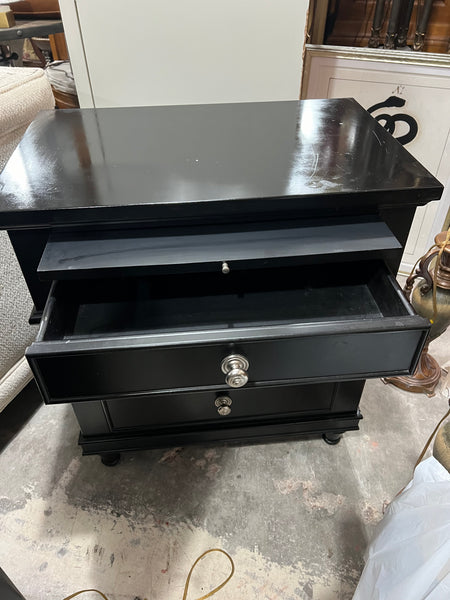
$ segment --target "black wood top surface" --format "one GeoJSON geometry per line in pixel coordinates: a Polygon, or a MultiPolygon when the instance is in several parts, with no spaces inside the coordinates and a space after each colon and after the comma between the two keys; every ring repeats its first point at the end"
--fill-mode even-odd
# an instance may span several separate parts
{"type": "Polygon", "coordinates": [[[395,140],[353,99],[132,108],[92,109],[42,112],[30,127],[0,177],[0,228],[30,227],[64,224],[167,219],[224,214],[239,215],[263,211],[291,211],[298,214],[323,209],[345,210],[364,205],[424,204],[441,196],[442,185],[395,140]]]}

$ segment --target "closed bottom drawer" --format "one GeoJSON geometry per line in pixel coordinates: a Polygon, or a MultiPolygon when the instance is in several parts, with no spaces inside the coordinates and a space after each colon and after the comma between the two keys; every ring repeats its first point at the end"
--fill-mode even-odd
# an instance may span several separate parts
{"type": "Polygon", "coordinates": [[[350,264],[335,264],[332,269],[304,266],[231,272],[227,275],[213,273],[127,278],[97,281],[65,281],[54,284],[46,307],[37,341],[26,352],[46,403],[109,399],[124,395],[233,389],[236,383],[249,388],[270,385],[359,379],[409,373],[413,370],[427,334],[428,322],[415,314],[393,278],[380,262],[359,263],[355,273],[350,264]],[[244,358],[240,366],[226,359],[237,354],[244,358]],[[238,369],[239,378],[227,377],[238,369]]]}
{"type": "Polygon", "coordinates": [[[105,401],[104,405],[112,431],[129,428],[155,428],[191,426],[195,424],[215,422],[226,427],[238,420],[243,423],[254,422],[260,419],[272,416],[277,418],[305,414],[318,414],[332,410],[338,383],[293,386],[283,386],[234,390],[224,390],[220,392],[200,392],[176,393],[165,395],[152,395],[135,398],[126,397],[105,401]]]}
{"type": "Polygon", "coordinates": [[[195,392],[175,394],[142,396],[138,398],[124,397],[106,401],[90,401],[73,403],[73,407],[81,428],[80,442],[84,454],[205,443],[271,441],[279,441],[291,436],[315,435],[327,432],[336,433],[357,429],[361,416],[358,409],[359,400],[364,386],[364,380],[290,386],[278,386],[256,389],[234,390],[230,392],[195,392]]]}

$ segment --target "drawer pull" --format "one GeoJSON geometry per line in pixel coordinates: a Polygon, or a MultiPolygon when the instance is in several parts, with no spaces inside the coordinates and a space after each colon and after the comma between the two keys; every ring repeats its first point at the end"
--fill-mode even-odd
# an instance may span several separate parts
{"type": "Polygon", "coordinates": [[[232,354],[223,359],[221,366],[222,372],[226,375],[225,380],[228,385],[233,388],[239,388],[244,386],[248,381],[247,371],[249,367],[249,361],[244,357],[237,354],[232,354]]]}
{"type": "Polygon", "coordinates": [[[230,273],[230,268],[227,262],[223,262],[222,265],[222,273],[225,274],[225,275],[230,273]]]}
{"type": "Polygon", "coordinates": [[[232,401],[230,397],[224,395],[216,398],[215,403],[216,408],[217,406],[217,412],[222,416],[227,416],[231,413],[231,409],[230,407],[232,403],[232,401]]]}

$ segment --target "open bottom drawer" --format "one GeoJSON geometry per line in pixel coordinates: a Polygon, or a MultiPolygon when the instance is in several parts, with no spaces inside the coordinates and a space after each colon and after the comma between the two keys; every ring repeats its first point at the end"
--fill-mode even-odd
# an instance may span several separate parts
{"type": "Polygon", "coordinates": [[[359,263],[357,274],[352,273],[350,264],[335,264],[332,268],[310,266],[234,271],[227,275],[212,273],[125,278],[96,281],[62,281],[54,284],[46,307],[37,341],[28,349],[27,355],[46,402],[51,403],[182,390],[223,389],[225,376],[221,368],[222,360],[232,354],[243,355],[248,361],[248,387],[277,382],[299,382],[366,378],[409,373],[413,370],[426,338],[428,322],[415,314],[393,278],[380,262],[359,263]]]}

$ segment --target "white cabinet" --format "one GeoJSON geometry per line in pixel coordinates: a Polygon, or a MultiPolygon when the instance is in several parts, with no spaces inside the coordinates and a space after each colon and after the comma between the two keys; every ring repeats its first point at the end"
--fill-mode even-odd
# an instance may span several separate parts
{"type": "Polygon", "coordinates": [[[308,0],[168,0],[134,0],[129,4],[113,0],[59,0],[81,107],[99,107],[265,101],[299,99],[306,16],[308,0]]]}

